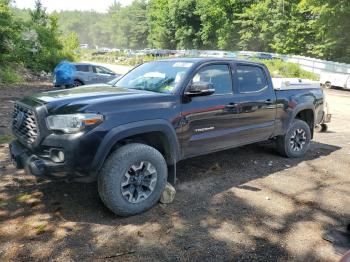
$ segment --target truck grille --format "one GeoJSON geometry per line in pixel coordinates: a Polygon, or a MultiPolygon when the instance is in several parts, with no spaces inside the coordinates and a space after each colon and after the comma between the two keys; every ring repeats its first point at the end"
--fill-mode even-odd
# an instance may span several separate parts
{"type": "Polygon", "coordinates": [[[34,111],[26,107],[25,107],[18,103],[16,103],[14,107],[12,126],[13,133],[23,142],[27,144],[31,144],[35,142],[38,137],[38,130],[35,116],[34,111]]]}

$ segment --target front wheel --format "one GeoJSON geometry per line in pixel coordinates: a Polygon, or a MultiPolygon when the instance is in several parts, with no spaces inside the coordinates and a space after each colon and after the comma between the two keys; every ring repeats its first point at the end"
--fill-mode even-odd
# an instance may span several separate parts
{"type": "Polygon", "coordinates": [[[277,142],[276,140],[277,148],[278,152],[282,155],[290,158],[294,158],[303,157],[306,153],[309,148],[311,140],[311,133],[309,125],[304,121],[297,119],[296,118],[288,129],[286,135],[277,137],[277,142]]]}
{"type": "Polygon", "coordinates": [[[161,153],[152,147],[143,144],[133,143],[119,148],[109,156],[100,173],[98,179],[98,189],[100,197],[106,206],[114,213],[121,216],[128,216],[143,212],[155,205],[160,198],[166,184],[167,178],[167,165],[164,158],[161,153]]]}
{"type": "Polygon", "coordinates": [[[79,80],[74,80],[73,87],[77,87],[83,85],[83,83],[79,80]]]}

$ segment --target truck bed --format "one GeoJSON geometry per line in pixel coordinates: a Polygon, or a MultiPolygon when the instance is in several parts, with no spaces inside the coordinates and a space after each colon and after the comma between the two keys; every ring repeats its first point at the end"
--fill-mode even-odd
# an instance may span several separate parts
{"type": "Polygon", "coordinates": [[[305,89],[311,89],[320,88],[320,82],[318,81],[314,81],[306,79],[294,78],[272,78],[273,86],[275,90],[286,90],[305,89]]]}

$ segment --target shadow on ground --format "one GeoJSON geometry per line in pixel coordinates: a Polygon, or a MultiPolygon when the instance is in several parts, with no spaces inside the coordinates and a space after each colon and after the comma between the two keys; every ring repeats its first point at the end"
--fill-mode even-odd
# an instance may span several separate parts
{"type": "MultiPolygon", "coordinates": [[[[153,261],[169,261],[188,260],[203,261],[224,260],[247,261],[279,261],[284,260],[315,261],[319,259],[311,247],[309,253],[302,253],[296,258],[283,244],[284,239],[298,222],[312,220],[316,214],[324,216],[340,223],[339,216],[314,202],[301,202],[295,195],[272,189],[274,193],[285,198],[297,208],[284,216],[275,216],[265,210],[253,205],[246,199],[236,195],[231,188],[235,188],[256,194],[263,190],[259,187],[245,184],[296,166],[303,162],[324,157],[341,148],[313,141],[310,152],[304,159],[288,159],[278,156],[271,144],[253,145],[199,157],[184,161],[179,164],[178,173],[177,195],[173,204],[166,206],[160,204],[145,213],[127,218],[117,217],[104,207],[98,196],[96,183],[86,184],[41,181],[11,174],[5,176],[13,180],[1,188],[0,193],[6,204],[1,205],[0,224],[12,223],[17,220],[26,225],[28,218],[41,219],[46,226],[43,232],[27,233],[24,226],[10,232],[0,231],[0,243],[11,242],[24,243],[22,247],[14,250],[12,256],[17,260],[38,260],[37,247],[51,247],[41,255],[43,260],[52,259],[94,260],[100,259],[113,259],[153,261]],[[27,200],[17,196],[31,195],[27,200]],[[57,232],[63,230],[62,236],[57,232]]],[[[314,190],[322,190],[322,185],[318,185],[314,190]]],[[[6,258],[10,255],[3,251],[2,255],[6,258]]]]}

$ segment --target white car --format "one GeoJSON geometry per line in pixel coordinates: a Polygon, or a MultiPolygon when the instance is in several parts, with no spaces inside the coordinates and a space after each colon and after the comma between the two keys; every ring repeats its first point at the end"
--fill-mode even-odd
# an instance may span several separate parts
{"type": "Polygon", "coordinates": [[[339,87],[346,89],[350,89],[350,74],[338,73],[332,73],[322,72],[320,75],[320,83],[326,87],[327,88],[331,88],[332,86],[339,87]]]}

